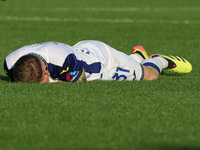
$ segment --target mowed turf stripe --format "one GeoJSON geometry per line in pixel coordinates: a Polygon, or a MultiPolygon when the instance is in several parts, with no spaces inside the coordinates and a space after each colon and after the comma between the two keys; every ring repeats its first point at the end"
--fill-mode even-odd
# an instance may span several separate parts
{"type": "Polygon", "coordinates": [[[68,7],[60,8],[40,8],[34,7],[32,8],[27,8],[29,9],[23,8],[12,8],[12,11],[23,11],[21,10],[30,11],[39,11],[37,12],[44,11],[61,11],[59,12],[66,11],[72,11],[70,12],[77,11],[84,11],[89,12],[87,11],[96,12],[125,12],[140,11],[144,11],[153,12],[151,11],[158,12],[166,11],[169,12],[174,12],[172,11],[178,12],[199,11],[200,11],[200,7],[181,7],[173,8],[161,7],[156,8],[148,7],[129,7],[121,8],[117,7],[113,8],[108,7],[106,8],[95,7],[77,8],[66,8],[68,7]]]}
{"type": "Polygon", "coordinates": [[[87,18],[83,19],[75,18],[60,18],[42,17],[25,17],[11,16],[1,17],[0,15],[0,20],[4,20],[19,21],[38,21],[61,22],[96,22],[113,23],[145,23],[164,24],[200,24],[200,21],[186,20],[181,20],[183,21],[177,20],[147,20],[143,19],[139,20],[131,19],[108,19],[98,18],[100,19],[94,18],[87,18]]]}

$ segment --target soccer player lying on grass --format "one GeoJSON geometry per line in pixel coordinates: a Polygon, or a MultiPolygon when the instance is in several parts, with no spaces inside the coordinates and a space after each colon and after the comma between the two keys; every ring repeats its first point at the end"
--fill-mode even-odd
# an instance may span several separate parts
{"type": "Polygon", "coordinates": [[[4,69],[7,75],[13,80],[17,82],[37,82],[44,83],[64,81],[67,82],[80,82],[98,80],[120,80],[118,81],[126,80],[130,81],[135,80],[139,81],[142,80],[152,80],[157,79],[162,70],[165,69],[180,73],[187,73],[191,72],[192,68],[191,64],[185,59],[181,57],[177,56],[170,56],[157,54],[153,54],[149,57],[145,51],[142,46],[137,46],[133,48],[131,56],[116,50],[103,42],[91,40],[86,41],[82,41],[73,46],[70,46],[66,44],[57,42],[49,42],[37,44],[30,45],[22,47],[8,55],[4,62],[4,69]]]}

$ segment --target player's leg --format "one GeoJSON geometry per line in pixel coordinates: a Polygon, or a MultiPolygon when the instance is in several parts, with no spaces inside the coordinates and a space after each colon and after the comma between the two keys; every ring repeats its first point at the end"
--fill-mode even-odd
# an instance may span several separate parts
{"type": "Polygon", "coordinates": [[[146,59],[149,58],[148,54],[147,53],[142,46],[135,46],[132,51],[132,53],[130,56],[135,60],[140,63],[144,66],[144,72],[146,72],[146,75],[144,75],[144,79],[152,80],[153,79],[157,79],[158,76],[163,69],[169,70],[172,71],[179,73],[188,73],[192,71],[192,65],[185,59],[179,56],[166,55],[156,54],[152,54],[150,57],[154,59],[146,59]],[[154,73],[156,72],[157,74],[154,73]]]}
{"type": "Polygon", "coordinates": [[[135,46],[132,51],[132,54],[129,56],[131,57],[138,62],[141,63],[144,59],[149,58],[148,54],[147,53],[143,47],[144,46],[135,46]]]}
{"type": "Polygon", "coordinates": [[[175,72],[180,73],[188,73],[192,71],[192,66],[185,58],[178,56],[166,55],[156,54],[152,54],[150,57],[154,59],[160,60],[161,61],[166,64],[164,68],[164,69],[175,72]]]}
{"type": "Polygon", "coordinates": [[[192,66],[187,60],[183,58],[178,56],[164,55],[155,54],[151,56],[153,58],[148,58],[143,60],[141,63],[144,67],[144,80],[152,80],[157,79],[162,70],[165,69],[179,73],[188,73],[192,71],[192,66]]]}
{"type": "MultiPolygon", "coordinates": [[[[90,41],[82,41],[75,45],[75,48],[78,48],[83,45],[87,45],[89,44],[92,49],[94,49],[93,54],[93,55],[98,57],[98,59],[102,58],[101,64],[102,62],[103,66],[101,70],[101,74],[102,74],[101,80],[116,80],[120,81],[127,80],[129,81],[136,80],[138,81],[142,79],[144,74],[142,65],[128,55],[120,51],[119,51],[112,47],[100,41],[88,40],[90,41]]],[[[91,49],[87,46],[87,50],[88,48],[89,50],[91,49]]]]}
{"type": "MultiPolygon", "coordinates": [[[[149,57],[146,51],[143,47],[144,46],[135,46],[132,51],[132,54],[129,56],[131,57],[138,62],[142,64],[143,60],[145,60],[146,59],[148,60],[144,61],[145,62],[152,63],[154,67],[158,65],[157,63],[159,63],[151,59],[148,59],[146,58],[150,58],[149,57]]],[[[157,79],[159,75],[158,71],[150,66],[146,65],[147,66],[143,65],[144,73],[143,81],[144,80],[153,80],[157,79]]],[[[157,66],[156,68],[158,68],[157,66]]]]}
{"type": "Polygon", "coordinates": [[[144,75],[143,80],[154,80],[158,79],[159,74],[158,74],[156,70],[148,66],[143,66],[144,70],[144,75]]]}
{"type": "Polygon", "coordinates": [[[141,63],[143,65],[144,69],[144,78],[142,79],[147,80],[152,80],[157,79],[163,68],[164,69],[167,65],[167,63],[160,60],[156,58],[146,58],[148,59],[144,59],[141,63]]]}

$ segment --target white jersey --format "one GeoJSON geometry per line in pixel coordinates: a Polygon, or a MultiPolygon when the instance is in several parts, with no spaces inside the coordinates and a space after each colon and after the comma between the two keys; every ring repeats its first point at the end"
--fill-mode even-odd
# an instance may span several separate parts
{"type": "Polygon", "coordinates": [[[143,67],[131,57],[123,53],[118,51],[106,44],[99,41],[89,40],[87,41],[82,41],[73,46],[69,46],[69,45],[57,42],[49,42],[37,44],[34,44],[22,47],[8,55],[4,63],[4,68],[6,73],[12,78],[12,71],[15,64],[18,59],[23,56],[29,54],[34,55],[38,57],[45,62],[48,68],[51,78],[69,82],[79,81],[80,77],[85,73],[87,81],[98,80],[141,80],[143,77],[143,67]]]}

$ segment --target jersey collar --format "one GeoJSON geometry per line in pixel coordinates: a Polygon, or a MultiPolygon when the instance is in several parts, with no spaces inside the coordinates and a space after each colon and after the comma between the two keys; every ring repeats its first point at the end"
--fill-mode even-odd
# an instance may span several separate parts
{"type": "Polygon", "coordinates": [[[46,69],[48,69],[48,65],[45,59],[40,55],[36,53],[28,53],[31,55],[37,56],[39,58],[45,63],[46,67],[46,69]]]}

